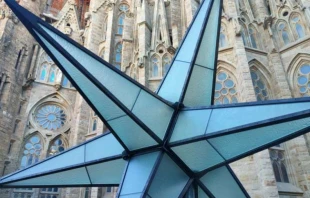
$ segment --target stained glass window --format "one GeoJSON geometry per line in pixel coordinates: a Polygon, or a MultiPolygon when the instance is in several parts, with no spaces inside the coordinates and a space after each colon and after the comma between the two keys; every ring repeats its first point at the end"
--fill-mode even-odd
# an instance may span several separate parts
{"type": "Polygon", "coordinates": [[[274,150],[270,150],[270,156],[272,163],[273,168],[275,176],[277,182],[280,182],[289,183],[289,180],[286,168],[285,163],[284,151],[280,150],[272,149],[274,150]]]}
{"type": "Polygon", "coordinates": [[[93,122],[92,127],[92,131],[96,131],[97,129],[97,119],[94,119],[93,122]]]}
{"type": "Polygon", "coordinates": [[[308,64],[304,64],[298,69],[297,78],[297,84],[299,89],[299,93],[303,96],[306,97],[310,96],[310,91],[309,93],[310,87],[310,83],[309,79],[310,71],[310,63],[306,63],[308,64]]]}
{"type": "Polygon", "coordinates": [[[258,72],[256,68],[253,68],[250,70],[253,84],[257,100],[260,101],[268,100],[269,98],[268,88],[265,82],[265,80],[260,72],[258,72]]]}
{"type": "Polygon", "coordinates": [[[151,77],[158,77],[159,75],[159,58],[157,56],[153,56],[151,60],[151,77]]]}
{"type": "Polygon", "coordinates": [[[14,191],[13,198],[33,198],[33,189],[31,188],[15,188],[14,191]]]}
{"type": "Polygon", "coordinates": [[[123,33],[123,28],[124,24],[125,14],[123,13],[119,16],[118,20],[118,24],[117,33],[118,34],[122,35],[123,33]]]}
{"type": "Polygon", "coordinates": [[[42,188],[40,191],[40,193],[39,198],[58,198],[60,197],[59,195],[59,191],[58,193],[59,189],[57,188],[42,188]]]}
{"type": "Polygon", "coordinates": [[[121,69],[122,55],[122,44],[120,43],[119,42],[116,46],[115,53],[114,66],[119,69],[121,69]]]}
{"type": "Polygon", "coordinates": [[[226,33],[226,29],[222,24],[220,32],[219,45],[220,49],[222,47],[226,47],[227,45],[226,33]]]}
{"type": "Polygon", "coordinates": [[[35,118],[36,121],[42,128],[50,130],[56,130],[62,127],[65,123],[67,119],[67,117],[64,110],[60,106],[53,104],[51,105],[45,105],[41,107],[36,111],[35,118]]]}
{"type": "Polygon", "coordinates": [[[46,65],[42,65],[40,76],[40,80],[43,81],[45,80],[47,71],[47,66],[46,65]]]}
{"type": "Polygon", "coordinates": [[[49,82],[52,83],[54,83],[56,79],[56,67],[54,66],[52,66],[50,70],[49,78],[49,82]]]}
{"type": "Polygon", "coordinates": [[[26,143],[23,148],[23,156],[21,160],[21,168],[24,168],[33,164],[39,161],[42,148],[41,140],[40,140],[39,136],[35,135],[36,136],[31,137],[26,143]]]}
{"type": "Polygon", "coordinates": [[[241,34],[242,40],[244,45],[247,46],[247,43],[245,34],[244,30],[241,30],[241,34]]]}
{"type": "Polygon", "coordinates": [[[108,17],[106,17],[103,23],[103,40],[106,40],[107,27],[108,19],[107,21],[108,17]]]}
{"type": "Polygon", "coordinates": [[[43,81],[48,81],[55,80],[56,76],[56,72],[55,74],[51,76],[52,72],[51,69],[52,67],[55,68],[54,63],[50,57],[44,52],[43,52],[40,57],[40,59],[38,67],[38,80],[43,81]],[[51,78],[52,76],[52,80],[51,78]]]}
{"type": "Polygon", "coordinates": [[[293,30],[294,28],[297,35],[299,39],[300,38],[301,38],[305,36],[304,29],[301,24],[300,17],[298,16],[296,16],[292,18],[291,21],[292,26],[293,24],[293,30]]]}
{"type": "Polygon", "coordinates": [[[227,72],[221,71],[217,74],[216,80],[215,91],[214,99],[215,97],[215,104],[225,104],[236,103],[238,102],[237,95],[236,83],[235,82],[227,72]]]}
{"type": "Polygon", "coordinates": [[[164,55],[163,62],[163,75],[167,75],[166,74],[169,69],[171,61],[170,57],[167,55],[165,57],[164,55]]]}
{"type": "Polygon", "coordinates": [[[48,151],[48,156],[56,155],[57,154],[64,151],[65,149],[64,141],[59,137],[60,138],[58,138],[52,142],[52,143],[48,151]]]}
{"type": "Polygon", "coordinates": [[[278,27],[278,29],[282,38],[283,43],[286,45],[290,43],[289,35],[288,33],[287,26],[283,23],[281,23],[278,27]]]}
{"type": "Polygon", "coordinates": [[[68,78],[64,75],[63,76],[61,85],[64,87],[68,87],[69,86],[69,82],[68,78]]]}
{"type": "Polygon", "coordinates": [[[254,48],[258,48],[257,45],[256,38],[257,34],[256,36],[256,30],[252,29],[254,28],[249,28],[249,33],[251,44],[252,47],[254,48]]]}
{"type": "Polygon", "coordinates": [[[104,47],[101,51],[100,56],[103,60],[105,56],[105,49],[104,47]]]}
{"type": "Polygon", "coordinates": [[[128,11],[129,10],[129,6],[126,4],[121,4],[119,7],[120,10],[124,12],[128,11]]]}

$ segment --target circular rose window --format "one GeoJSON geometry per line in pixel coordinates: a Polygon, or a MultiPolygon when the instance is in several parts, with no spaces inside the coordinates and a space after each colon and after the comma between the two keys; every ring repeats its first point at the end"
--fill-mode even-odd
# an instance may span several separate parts
{"type": "Polygon", "coordinates": [[[54,105],[45,105],[41,107],[36,111],[35,118],[36,121],[42,128],[50,130],[56,130],[62,127],[65,123],[67,118],[65,112],[60,106],[52,104],[54,105]]]}

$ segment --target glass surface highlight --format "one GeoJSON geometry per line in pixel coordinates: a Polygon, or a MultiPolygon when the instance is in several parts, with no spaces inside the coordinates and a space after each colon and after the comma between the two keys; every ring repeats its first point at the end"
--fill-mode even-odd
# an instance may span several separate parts
{"type": "Polygon", "coordinates": [[[242,198],[246,198],[246,197],[228,170],[225,166],[223,166],[207,173],[207,174],[200,179],[203,183],[210,191],[216,198],[226,198],[231,197],[242,198]]]}

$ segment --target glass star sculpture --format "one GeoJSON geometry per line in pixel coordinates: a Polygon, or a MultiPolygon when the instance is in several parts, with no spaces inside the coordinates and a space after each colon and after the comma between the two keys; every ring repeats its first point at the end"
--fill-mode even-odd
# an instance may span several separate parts
{"type": "Polygon", "coordinates": [[[310,124],[309,98],[233,104],[227,105],[213,105],[217,61],[218,39],[222,6],[222,0],[204,0],[201,5],[181,44],[167,73],[155,94],[117,69],[20,6],[13,0],[6,0],[7,4],[49,55],[111,131],[32,166],[3,177],[0,182],[2,188],[46,187],[119,186],[117,197],[124,198],[175,198],[179,197],[212,198],[237,198],[250,197],[231,169],[229,164],[235,161],[308,132],[310,124]]]}

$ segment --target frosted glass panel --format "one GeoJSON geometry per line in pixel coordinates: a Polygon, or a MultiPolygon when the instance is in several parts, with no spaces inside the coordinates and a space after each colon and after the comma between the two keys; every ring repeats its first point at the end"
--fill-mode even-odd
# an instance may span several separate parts
{"type": "Polygon", "coordinates": [[[184,105],[187,106],[193,107],[194,106],[206,106],[211,105],[213,78],[214,71],[209,69],[208,69],[195,65],[187,88],[186,93],[184,100],[184,105]]]}
{"type": "Polygon", "coordinates": [[[199,110],[181,111],[179,114],[170,142],[172,142],[197,136],[202,135],[205,133],[208,122],[210,116],[211,110],[207,109],[208,110],[199,110]]]}
{"type": "Polygon", "coordinates": [[[155,176],[148,192],[149,195],[153,198],[174,197],[178,197],[182,191],[186,184],[189,179],[187,175],[180,169],[178,165],[177,165],[166,155],[164,155],[162,160],[158,168],[157,172],[155,176]]]}
{"type": "Polygon", "coordinates": [[[120,160],[115,160],[98,164],[87,166],[87,168],[92,184],[119,184],[126,167],[127,161],[126,161],[122,159],[118,159],[120,160]]]}
{"type": "Polygon", "coordinates": [[[192,171],[197,172],[201,171],[224,161],[224,160],[212,147],[207,141],[203,140],[198,142],[188,144],[175,147],[172,147],[172,149],[180,158],[192,171]]]}
{"type": "Polygon", "coordinates": [[[202,5],[196,18],[192,26],[188,31],[189,31],[177,55],[176,60],[179,60],[189,62],[192,60],[196,46],[198,42],[200,33],[205,27],[203,27],[203,23],[205,18],[208,14],[208,10],[210,2],[213,2],[209,0],[205,0],[202,5]]]}
{"type": "Polygon", "coordinates": [[[78,86],[82,91],[98,110],[101,114],[107,120],[124,115],[124,112],[119,108],[100,90],[91,82],[78,70],[64,57],[53,47],[41,36],[37,33],[37,34],[44,43],[49,50],[51,51],[61,64],[64,69],[68,72],[73,79],[74,79],[78,86]]]}
{"type": "Polygon", "coordinates": [[[76,47],[46,28],[44,26],[40,25],[45,31],[47,33],[57,42],[75,59],[100,82],[119,100],[128,108],[131,109],[133,105],[140,90],[140,88],[120,75],[114,71],[82,51],[76,47]]]}
{"type": "Polygon", "coordinates": [[[86,144],[86,158],[85,160],[86,162],[99,159],[121,154],[124,150],[123,148],[113,135],[114,134],[108,134],[86,144]]]}
{"type": "Polygon", "coordinates": [[[128,149],[132,150],[146,147],[155,145],[158,143],[150,136],[138,125],[130,118],[128,116],[124,116],[117,119],[115,119],[111,121],[109,121],[110,126],[115,130],[117,134],[123,141],[128,148],[128,149]]]}
{"type": "Polygon", "coordinates": [[[219,137],[211,139],[208,141],[222,154],[224,158],[229,159],[238,155],[242,154],[259,147],[266,144],[270,143],[274,141],[292,134],[297,131],[309,127],[310,118],[298,119],[300,120],[291,121],[264,127],[254,129],[232,134],[219,137]]]}
{"type": "Polygon", "coordinates": [[[198,189],[198,198],[209,198],[209,197],[199,186],[198,189]]]}
{"type": "Polygon", "coordinates": [[[212,115],[210,119],[210,123],[208,126],[207,133],[209,133],[231,128],[234,127],[252,123],[289,114],[299,112],[304,110],[308,110],[310,107],[310,102],[302,102],[300,103],[287,103],[281,104],[261,105],[257,106],[235,107],[221,108],[213,110],[212,115]],[[250,114],[252,116],[246,116],[250,114]]]}
{"type": "Polygon", "coordinates": [[[157,159],[158,159],[159,153],[160,152],[155,152],[153,153],[147,154],[134,157],[130,160],[129,164],[120,194],[122,195],[133,194],[143,192],[143,190],[147,184],[146,184],[151,174],[152,169],[153,169],[157,159]]]}
{"type": "Polygon", "coordinates": [[[207,173],[206,175],[201,178],[201,180],[203,183],[216,198],[229,198],[227,197],[236,198],[246,198],[246,197],[232,176],[226,167],[221,167],[219,168],[207,173]]]}
{"type": "Polygon", "coordinates": [[[85,145],[81,146],[71,150],[64,153],[61,153],[58,155],[42,162],[34,166],[24,170],[1,181],[2,182],[8,181],[13,179],[17,179],[23,177],[30,176],[36,174],[42,173],[53,170],[79,164],[84,163],[84,155],[85,145]]]}
{"type": "Polygon", "coordinates": [[[132,112],[145,124],[160,138],[163,139],[165,135],[168,126],[173,113],[173,109],[144,91],[141,91],[141,92],[136,102],[132,112]]]}
{"type": "Polygon", "coordinates": [[[213,69],[214,69],[215,61],[215,57],[216,53],[219,53],[215,50],[217,43],[217,37],[218,35],[214,32],[218,29],[220,5],[220,0],[215,0],[212,9],[211,13],[209,17],[207,26],[202,39],[198,54],[196,58],[196,60],[195,64],[196,64],[213,69]]]}
{"type": "Polygon", "coordinates": [[[178,61],[174,61],[165,79],[159,91],[158,90],[158,95],[173,103],[178,102],[188,73],[189,67],[189,65],[191,64],[178,61]]]}
{"type": "Polygon", "coordinates": [[[30,179],[22,180],[17,182],[13,182],[6,185],[7,186],[21,186],[19,187],[26,186],[42,186],[55,185],[59,186],[66,185],[89,185],[90,183],[85,167],[81,167],[83,168],[79,168],[66,171],[38,177],[30,179]]]}

